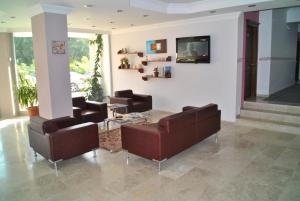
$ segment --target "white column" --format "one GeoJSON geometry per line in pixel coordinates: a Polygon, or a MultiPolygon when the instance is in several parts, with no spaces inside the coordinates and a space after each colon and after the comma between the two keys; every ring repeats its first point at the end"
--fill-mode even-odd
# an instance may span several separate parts
{"type": "Polygon", "coordinates": [[[0,33],[0,118],[5,118],[12,117],[16,115],[16,109],[15,105],[16,103],[14,93],[13,91],[15,86],[15,75],[13,47],[13,37],[12,33],[0,33]]]}
{"type": "Polygon", "coordinates": [[[40,11],[35,14],[31,19],[32,23],[33,45],[36,70],[40,116],[49,119],[66,116],[72,116],[72,105],[70,81],[68,46],[67,21],[67,14],[72,10],[67,7],[48,5],[43,5],[39,5],[40,11]],[[55,42],[64,45],[59,53],[53,49],[55,42]]]}

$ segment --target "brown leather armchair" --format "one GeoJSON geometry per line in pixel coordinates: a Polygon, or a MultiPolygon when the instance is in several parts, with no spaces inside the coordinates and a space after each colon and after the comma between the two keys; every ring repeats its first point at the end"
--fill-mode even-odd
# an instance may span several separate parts
{"type": "Polygon", "coordinates": [[[57,169],[57,162],[71,158],[93,150],[94,150],[94,157],[95,155],[95,149],[99,149],[99,141],[98,128],[97,124],[92,123],[88,123],[78,124],[79,123],[77,119],[70,117],[65,117],[49,120],[45,119],[41,117],[32,117],[28,126],[29,142],[35,153],[35,157],[37,156],[36,153],[38,153],[48,160],[50,162],[54,164],[56,171],[57,169]]]}
{"type": "Polygon", "coordinates": [[[133,91],[131,90],[124,90],[120,91],[115,91],[115,95],[114,97],[110,97],[110,103],[113,104],[118,103],[127,105],[127,111],[121,108],[116,111],[120,113],[142,112],[147,111],[152,109],[152,97],[151,95],[133,94],[133,91]]]}
{"type": "Polygon", "coordinates": [[[84,97],[74,97],[73,99],[72,97],[73,109],[73,116],[79,120],[81,122],[92,122],[96,123],[101,122],[108,117],[107,112],[107,105],[106,103],[102,103],[91,101],[86,101],[84,97]]]}
{"type": "MultiPolygon", "coordinates": [[[[130,153],[138,155],[151,160],[157,161],[159,164],[159,171],[160,169],[160,163],[180,152],[201,141],[215,133],[217,133],[220,129],[220,120],[221,112],[216,104],[210,104],[201,108],[195,107],[184,107],[182,112],[171,115],[164,118],[160,119],[158,123],[142,125],[121,125],[122,147],[130,153]]],[[[216,142],[217,140],[217,134],[216,136],[216,142]]]]}

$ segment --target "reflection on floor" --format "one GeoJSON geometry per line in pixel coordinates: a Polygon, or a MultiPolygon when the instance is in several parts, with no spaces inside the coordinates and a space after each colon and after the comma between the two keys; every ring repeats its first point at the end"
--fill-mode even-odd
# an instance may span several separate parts
{"type": "Polygon", "coordinates": [[[282,90],[273,94],[269,97],[265,99],[265,101],[269,101],[275,103],[284,104],[299,105],[300,107],[300,84],[296,84],[292,86],[282,90]]]}
{"type": "Polygon", "coordinates": [[[256,102],[260,102],[273,104],[288,105],[300,106],[300,85],[299,83],[292,86],[275,93],[266,98],[258,96],[256,97],[247,98],[246,101],[256,102]]]}
{"type": "Polygon", "coordinates": [[[32,151],[29,147],[26,125],[28,121],[27,117],[10,120],[0,121],[0,201],[14,201],[21,200],[40,201],[44,200],[51,201],[57,200],[90,201],[232,201],[299,201],[300,195],[300,136],[245,127],[230,123],[223,123],[218,144],[215,144],[213,136],[168,160],[163,164],[161,173],[158,175],[156,163],[136,156],[131,156],[130,163],[126,165],[125,152],[110,153],[104,150],[97,150],[97,158],[93,158],[92,153],[88,153],[70,160],[64,161],[59,165],[59,175],[57,176],[47,161],[40,156],[35,160],[32,151]]]}

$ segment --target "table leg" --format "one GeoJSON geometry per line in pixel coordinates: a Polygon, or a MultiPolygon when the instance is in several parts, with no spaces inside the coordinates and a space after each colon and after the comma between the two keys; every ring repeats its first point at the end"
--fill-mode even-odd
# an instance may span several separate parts
{"type": "Polygon", "coordinates": [[[109,122],[111,121],[107,120],[106,125],[106,132],[109,133],[109,122]]]}

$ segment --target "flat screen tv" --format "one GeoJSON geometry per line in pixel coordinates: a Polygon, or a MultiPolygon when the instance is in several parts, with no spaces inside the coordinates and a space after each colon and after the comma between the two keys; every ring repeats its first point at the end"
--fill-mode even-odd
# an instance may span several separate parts
{"type": "Polygon", "coordinates": [[[176,38],[176,63],[210,63],[210,36],[195,36],[197,37],[192,37],[176,38]]]}

